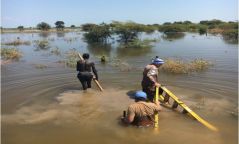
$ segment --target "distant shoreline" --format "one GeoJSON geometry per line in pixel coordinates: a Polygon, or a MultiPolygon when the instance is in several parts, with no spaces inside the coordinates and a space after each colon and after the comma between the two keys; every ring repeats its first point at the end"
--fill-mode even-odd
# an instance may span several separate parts
{"type": "Polygon", "coordinates": [[[43,31],[36,28],[24,28],[24,30],[20,30],[17,28],[2,28],[1,30],[1,34],[6,33],[55,33],[60,32],[58,33],[63,32],[61,33],[70,32],[77,32],[81,31],[80,28],[63,28],[65,29],[60,31],[55,28],[52,28],[46,31],[43,31]]]}

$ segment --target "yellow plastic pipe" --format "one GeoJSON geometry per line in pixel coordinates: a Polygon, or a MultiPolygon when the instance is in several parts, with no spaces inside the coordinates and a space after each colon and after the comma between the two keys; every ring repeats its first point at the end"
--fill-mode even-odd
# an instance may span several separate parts
{"type": "MultiPolygon", "coordinates": [[[[154,116],[155,123],[154,124],[154,128],[158,128],[158,119],[159,121],[158,111],[154,116]]],[[[159,100],[158,91],[159,93],[159,89],[160,88],[156,87],[156,91],[154,99],[155,103],[156,102],[159,100]]]]}

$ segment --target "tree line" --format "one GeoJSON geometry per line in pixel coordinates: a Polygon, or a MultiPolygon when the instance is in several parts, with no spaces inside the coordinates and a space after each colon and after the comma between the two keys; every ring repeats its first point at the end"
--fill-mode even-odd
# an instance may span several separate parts
{"type": "MultiPolygon", "coordinates": [[[[198,23],[194,23],[190,21],[176,21],[172,23],[170,22],[166,22],[162,24],[150,24],[146,25],[130,21],[126,22],[113,21],[109,24],[103,23],[99,24],[89,23],[83,24],[80,26],[81,30],[85,32],[84,35],[86,40],[90,42],[102,42],[107,43],[107,41],[111,36],[115,34],[119,37],[119,41],[125,43],[131,42],[138,38],[138,34],[142,32],[151,33],[155,31],[163,32],[165,34],[179,33],[188,32],[197,32],[201,34],[214,33],[219,33],[228,38],[231,38],[237,40],[238,38],[238,22],[231,22],[233,21],[226,22],[219,20],[203,20],[198,23]]],[[[37,24],[36,28],[43,31],[47,31],[52,28],[48,23],[44,22],[40,22],[42,23],[37,24]]],[[[55,21],[55,28],[59,31],[64,31],[65,26],[63,21],[55,21]]],[[[21,31],[25,30],[22,25],[17,28],[21,31]]],[[[71,28],[76,28],[76,25],[71,25],[71,28]]]]}

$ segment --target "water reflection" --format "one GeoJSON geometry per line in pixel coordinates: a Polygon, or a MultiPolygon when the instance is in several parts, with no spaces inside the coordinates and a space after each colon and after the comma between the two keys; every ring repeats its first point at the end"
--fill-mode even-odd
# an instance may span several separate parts
{"type": "Polygon", "coordinates": [[[66,36],[65,35],[65,33],[63,32],[58,32],[56,33],[58,38],[66,36]]]}
{"type": "Polygon", "coordinates": [[[162,38],[165,40],[171,41],[184,38],[185,34],[183,33],[166,33],[162,35],[162,38]]]}
{"type": "Polygon", "coordinates": [[[52,34],[49,32],[41,32],[37,35],[39,35],[39,37],[46,38],[50,36],[52,34]]]}
{"type": "Polygon", "coordinates": [[[224,41],[225,42],[228,44],[238,44],[238,38],[231,38],[227,36],[222,36],[222,38],[224,41]]]}
{"type": "Polygon", "coordinates": [[[152,48],[153,47],[142,47],[144,48],[130,47],[131,48],[127,47],[129,48],[125,47],[121,47],[117,48],[117,55],[120,57],[126,57],[135,56],[139,56],[144,55],[151,52],[152,48]]]}
{"type": "Polygon", "coordinates": [[[112,45],[111,44],[101,43],[88,43],[87,48],[89,51],[91,53],[95,55],[101,56],[104,55],[109,57],[112,49],[112,45]]]}

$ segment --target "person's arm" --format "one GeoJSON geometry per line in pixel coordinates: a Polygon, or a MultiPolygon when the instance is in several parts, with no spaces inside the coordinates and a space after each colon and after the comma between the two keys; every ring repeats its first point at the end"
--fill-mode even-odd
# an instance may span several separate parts
{"type": "Polygon", "coordinates": [[[127,116],[123,118],[122,117],[122,122],[127,125],[131,124],[134,120],[135,114],[132,110],[130,106],[128,109],[127,116]]]}
{"type": "Polygon", "coordinates": [[[98,80],[98,76],[97,71],[95,67],[95,65],[96,64],[92,63],[92,70],[95,76],[96,80],[98,80]]]}
{"type": "Polygon", "coordinates": [[[160,87],[162,85],[160,83],[156,81],[154,77],[151,75],[148,76],[151,81],[152,82],[153,82],[156,87],[160,87]]]}
{"type": "Polygon", "coordinates": [[[159,101],[156,101],[154,102],[156,106],[155,111],[158,112],[162,110],[162,106],[161,108],[160,103],[159,101]]]}

